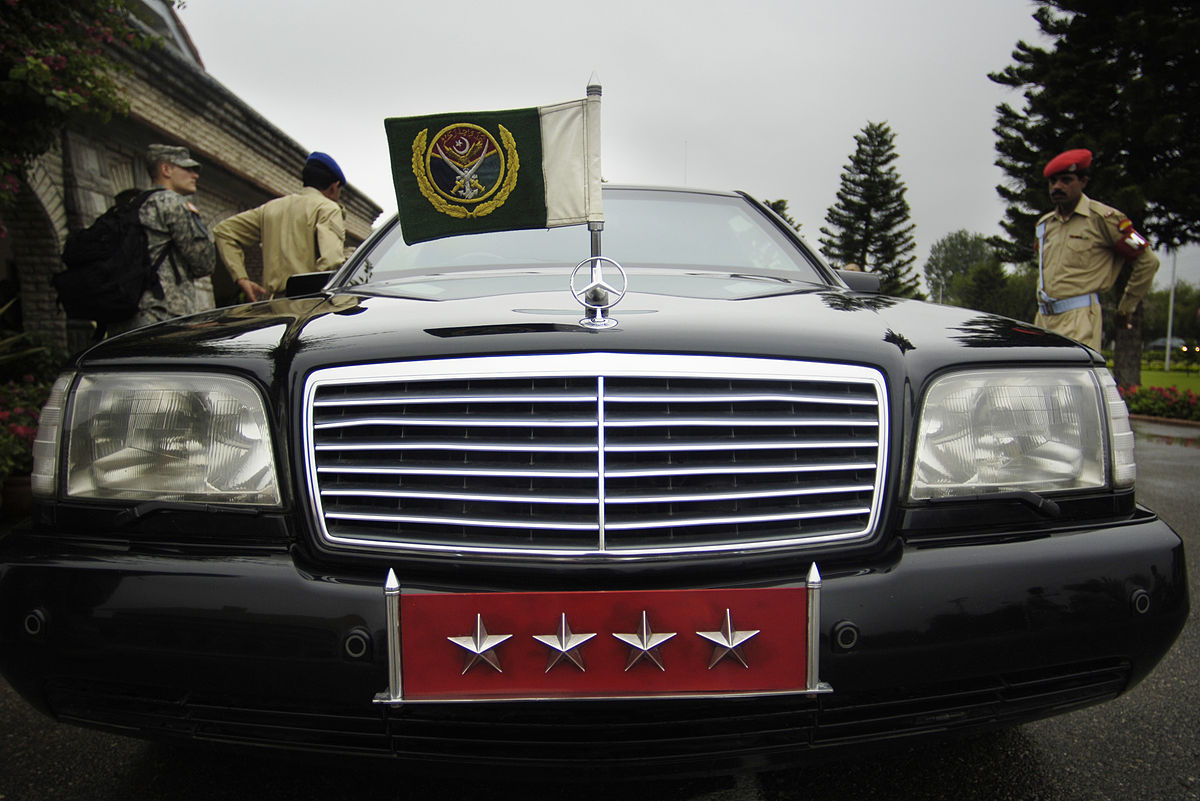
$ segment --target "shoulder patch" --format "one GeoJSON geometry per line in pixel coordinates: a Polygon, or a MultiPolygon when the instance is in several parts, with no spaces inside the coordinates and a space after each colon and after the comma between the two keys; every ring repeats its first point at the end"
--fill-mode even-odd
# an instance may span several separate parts
{"type": "Polygon", "coordinates": [[[1128,217],[1122,216],[1117,224],[1118,232],[1118,238],[1113,244],[1113,250],[1119,255],[1127,260],[1135,259],[1147,248],[1149,243],[1140,233],[1135,230],[1131,221],[1128,217]]]}

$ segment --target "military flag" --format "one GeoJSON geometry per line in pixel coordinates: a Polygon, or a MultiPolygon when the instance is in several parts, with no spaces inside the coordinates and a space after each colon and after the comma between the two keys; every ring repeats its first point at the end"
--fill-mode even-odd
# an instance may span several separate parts
{"type": "Polygon", "coordinates": [[[589,87],[588,98],[541,107],[503,111],[443,114],[385,119],[402,232],[407,244],[456,235],[525,228],[544,228],[602,222],[600,163],[599,87],[589,87]]]}

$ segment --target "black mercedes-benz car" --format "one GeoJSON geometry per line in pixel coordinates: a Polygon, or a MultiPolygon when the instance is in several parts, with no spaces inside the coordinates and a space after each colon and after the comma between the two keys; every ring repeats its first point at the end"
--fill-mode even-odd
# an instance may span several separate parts
{"type": "Polygon", "coordinates": [[[60,720],[145,736],[513,767],[718,771],[763,766],[925,735],[969,733],[1048,716],[1120,696],[1150,672],[1178,636],[1189,610],[1182,541],[1135,498],[1134,444],[1125,407],[1099,353],[1015,320],[871,293],[871,276],[833,271],[776,215],[743,194],[608,186],[602,239],[582,227],[480,234],[405,245],[397,221],[384,226],[334,275],[294,277],[286,298],[206,312],[109,339],[81,355],[57,383],[37,434],[33,523],[0,542],[0,671],[31,704],[60,720]]]}

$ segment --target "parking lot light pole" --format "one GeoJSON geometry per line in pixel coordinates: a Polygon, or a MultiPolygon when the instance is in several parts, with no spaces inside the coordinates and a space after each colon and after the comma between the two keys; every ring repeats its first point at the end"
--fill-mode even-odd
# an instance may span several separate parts
{"type": "Polygon", "coordinates": [[[1164,368],[1169,374],[1172,342],[1174,298],[1176,278],[1176,270],[1177,250],[1173,247],[1171,251],[1172,257],[1172,262],[1171,277],[1169,293],[1167,338],[1165,350],[1165,361],[1164,368]]]}

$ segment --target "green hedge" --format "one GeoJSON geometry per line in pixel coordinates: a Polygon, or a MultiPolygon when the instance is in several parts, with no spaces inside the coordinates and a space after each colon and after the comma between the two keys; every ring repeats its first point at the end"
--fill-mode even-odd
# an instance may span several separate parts
{"type": "Polygon", "coordinates": [[[1200,397],[1191,389],[1180,390],[1175,387],[1159,387],[1135,386],[1120,389],[1120,394],[1125,400],[1131,414],[1195,421],[1200,421],[1200,397]]]}

